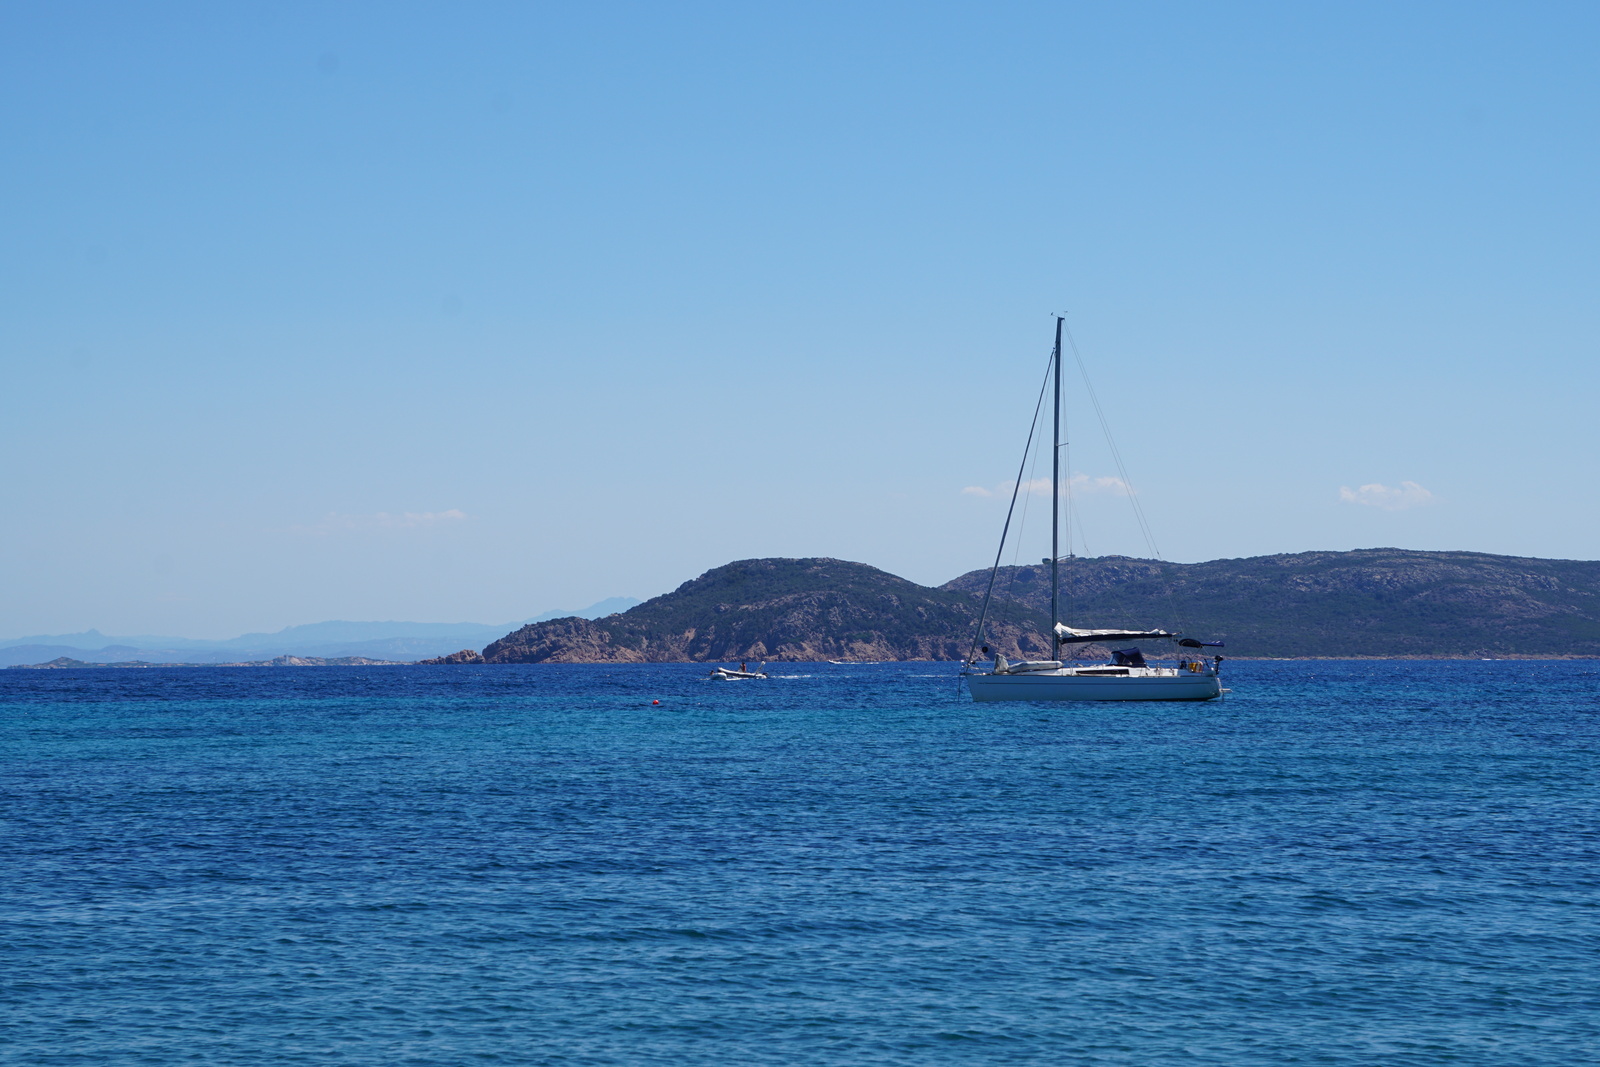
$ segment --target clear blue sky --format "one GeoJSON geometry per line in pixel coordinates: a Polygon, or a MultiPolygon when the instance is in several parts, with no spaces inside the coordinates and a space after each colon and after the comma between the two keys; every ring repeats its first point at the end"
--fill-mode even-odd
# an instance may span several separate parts
{"type": "MultiPolygon", "coordinates": [[[[502,621],[617,594],[647,597],[736,557],[826,555],[865,561],[927,584],[988,564],[1005,502],[979,493],[1012,477],[1056,311],[1066,308],[1164,555],[1177,560],[1386,545],[1576,558],[1596,557],[1600,282],[1600,6],[1590,3],[677,4],[8,4],[0,15],[0,437],[4,450],[0,636],[85,629],[218,636],[332,618],[502,621]]],[[[1085,496],[1089,551],[1145,553],[1125,522],[1092,511],[1125,500],[1085,496]]],[[[1083,435],[1072,469],[1092,480],[1116,473],[1083,435]]]]}

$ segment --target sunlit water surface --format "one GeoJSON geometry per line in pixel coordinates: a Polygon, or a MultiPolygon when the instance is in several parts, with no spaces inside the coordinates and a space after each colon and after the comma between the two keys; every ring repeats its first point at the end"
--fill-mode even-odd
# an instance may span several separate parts
{"type": "Polygon", "coordinates": [[[1333,663],[1229,663],[1230,697],[1209,704],[972,704],[946,664],[778,667],[768,682],[708,682],[694,665],[0,671],[0,923],[0,1055],[17,1064],[620,1064],[1567,1065],[1600,1057],[1600,676],[1593,662],[1333,663]]]}

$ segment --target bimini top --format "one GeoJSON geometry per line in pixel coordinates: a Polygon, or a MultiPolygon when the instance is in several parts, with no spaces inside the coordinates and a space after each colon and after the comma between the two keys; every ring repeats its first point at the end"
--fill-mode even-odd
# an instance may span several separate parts
{"type": "Polygon", "coordinates": [[[1087,643],[1109,641],[1172,639],[1179,635],[1163,630],[1134,631],[1123,629],[1081,629],[1069,627],[1061,623],[1056,623],[1055,630],[1059,643],[1066,644],[1087,643]]]}

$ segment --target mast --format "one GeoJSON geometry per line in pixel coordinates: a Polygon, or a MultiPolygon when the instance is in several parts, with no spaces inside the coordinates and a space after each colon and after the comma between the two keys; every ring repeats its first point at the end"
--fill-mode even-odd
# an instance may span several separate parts
{"type": "Polygon", "coordinates": [[[1059,620],[1059,528],[1060,512],[1061,392],[1061,341],[1063,317],[1058,315],[1056,319],[1054,347],[1052,357],[1054,381],[1053,445],[1052,452],[1052,499],[1051,606],[1051,659],[1056,658],[1059,651],[1056,630],[1059,620]]]}

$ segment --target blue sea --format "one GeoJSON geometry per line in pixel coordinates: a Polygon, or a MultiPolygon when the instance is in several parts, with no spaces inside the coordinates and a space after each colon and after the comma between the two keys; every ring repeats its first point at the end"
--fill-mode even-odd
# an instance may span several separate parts
{"type": "Polygon", "coordinates": [[[1572,1065],[1600,1059],[1600,668],[1595,662],[1228,662],[1226,700],[1199,704],[972,704],[948,664],[781,665],[766,682],[711,683],[697,665],[0,671],[0,1055],[8,1064],[683,1065],[1572,1065]]]}

